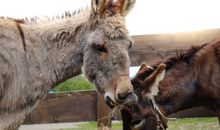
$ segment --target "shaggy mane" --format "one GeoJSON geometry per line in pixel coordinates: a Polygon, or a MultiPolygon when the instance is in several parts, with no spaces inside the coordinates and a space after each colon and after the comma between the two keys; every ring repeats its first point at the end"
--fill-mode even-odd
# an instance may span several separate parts
{"type": "MultiPolygon", "coordinates": [[[[188,64],[192,63],[191,62],[195,57],[197,53],[198,52],[202,49],[207,45],[209,44],[207,43],[204,44],[200,46],[196,46],[190,47],[192,48],[185,52],[176,53],[176,56],[173,56],[169,57],[162,62],[162,63],[166,64],[166,68],[167,70],[171,68],[171,67],[177,63],[184,62],[188,64]]],[[[156,65],[156,66],[160,64],[159,63],[157,64],[156,65]]],[[[152,66],[155,67],[155,65],[152,66]]]]}
{"type": "Polygon", "coordinates": [[[209,44],[207,43],[200,46],[196,46],[190,47],[192,48],[188,50],[188,51],[180,53],[178,53],[174,56],[169,57],[162,61],[152,65],[151,66],[152,69],[146,68],[145,67],[142,71],[141,69],[132,80],[133,85],[134,84],[138,84],[140,79],[141,81],[142,79],[142,81],[156,70],[159,64],[162,63],[166,64],[166,70],[168,70],[172,68],[175,64],[182,62],[187,62],[185,63],[190,64],[193,59],[196,55],[196,53],[202,49],[207,45],[209,44]]]}
{"type": "Polygon", "coordinates": [[[76,9],[76,10],[72,12],[68,11],[65,11],[62,15],[52,16],[53,17],[45,16],[39,17],[35,16],[30,18],[25,17],[25,18],[18,19],[9,17],[0,17],[0,19],[7,19],[15,21],[22,24],[33,24],[42,23],[51,22],[56,20],[65,19],[71,18],[80,13],[84,11],[89,9],[87,6],[86,8],[82,8],[76,9]]]}

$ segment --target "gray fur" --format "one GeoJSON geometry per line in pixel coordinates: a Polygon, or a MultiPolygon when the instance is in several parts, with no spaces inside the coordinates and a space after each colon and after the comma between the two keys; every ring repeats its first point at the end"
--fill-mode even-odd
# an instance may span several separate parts
{"type": "Polygon", "coordinates": [[[129,62],[128,47],[131,42],[129,38],[128,33],[125,27],[125,20],[124,15],[112,11],[108,1],[105,5],[104,12],[100,13],[89,9],[81,12],[69,18],[63,19],[59,19],[49,22],[25,23],[11,19],[1,18],[0,21],[0,130],[13,130],[17,129],[25,117],[47,94],[49,90],[59,83],[64,81],[69,78],[77,75],[81,73],[81,68],[83,65],[83,71],[87,78],[93,83],[94,83],[101,94],[111,93],[113,99],[117,104],[117,94],[132,91],[131,84],[128,75],[129,62]],[[96,47],[98,45],[106,47],[107,52],[99,52],[96,47]],[[118,85],[122,77],[126,77],[126,83],[118,85]]]}

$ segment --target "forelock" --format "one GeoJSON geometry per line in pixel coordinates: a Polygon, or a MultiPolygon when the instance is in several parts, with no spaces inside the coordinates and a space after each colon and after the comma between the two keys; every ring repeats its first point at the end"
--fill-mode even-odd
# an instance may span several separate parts
{"type": "Polygon", "coordinates": [[[119,15],[114,15],[116,16],[111,16],[108,18],[104,20],[103,21],[104,34],[112,39],[122,37],[128,37],[128,30],[126,28],[125,22],[125,18],[119,15]]]}

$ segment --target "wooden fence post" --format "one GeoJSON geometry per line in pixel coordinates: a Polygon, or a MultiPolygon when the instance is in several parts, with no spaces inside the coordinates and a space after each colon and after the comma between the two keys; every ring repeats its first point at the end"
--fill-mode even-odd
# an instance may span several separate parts
{"type": "Polygon", "coordinates": [[[219,124],[220,127],[220,110],[217,110],[217,113],[219,124]]]}
{"type": "Polygon", "coordinates": [[[219,126],[220,124],[220,116],[218,116],[219,126]]]}
{"type": "Polygon", "coordinates": [[[109,116],[110,110],[110,108],[105,104],[103,96],[101,96],[98,92],[97,95],[97,125],[98,129],[100,127],[111,127],[111,120],[109,116]]]}

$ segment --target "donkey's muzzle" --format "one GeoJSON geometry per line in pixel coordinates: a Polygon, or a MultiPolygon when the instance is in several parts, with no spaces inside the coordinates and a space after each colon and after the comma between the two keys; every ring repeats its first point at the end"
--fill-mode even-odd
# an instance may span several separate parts
{"type": "Polygon", "coordinates": [[[121,105],[126,104],[136,104],[138,102],[138,98],[134,92],[130,92],[126,94],[119,94],[118,97],[117,103],[112,100],[109,96],[106,96],[104,99],[106,104],[111,108],[113,108],[118,105],[121,104],[121,105]]]}
{"type": "Polygon", "coordinates": [[[138,102],[138,98],[136,94],[134,92],[130,92],[126,97],[124,103],[122,104],[136,104],[138,102]]]}
{"type": "Polygon", "coordinates": [[[128,93],[122,93],[118,94],[118,102],[121,104],[133,104],[137,102],[138,100],[138,99],[135,93],[134,92],[130,92],[128,93]]]}

